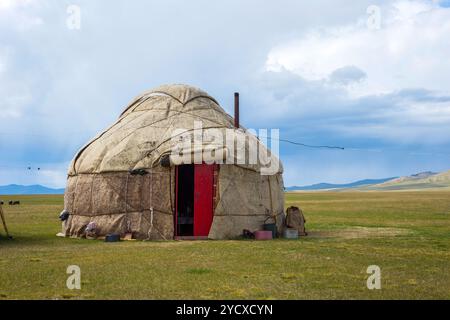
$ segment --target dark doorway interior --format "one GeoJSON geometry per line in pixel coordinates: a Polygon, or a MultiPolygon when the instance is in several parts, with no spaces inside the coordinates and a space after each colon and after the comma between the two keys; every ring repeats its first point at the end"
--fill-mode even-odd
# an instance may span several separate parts
{"type": "Polygon", "coordinates": [[[194,165],[182,165],[178,167],[177,182],[177,228],[177,236],[194,236],[194,165]]]}

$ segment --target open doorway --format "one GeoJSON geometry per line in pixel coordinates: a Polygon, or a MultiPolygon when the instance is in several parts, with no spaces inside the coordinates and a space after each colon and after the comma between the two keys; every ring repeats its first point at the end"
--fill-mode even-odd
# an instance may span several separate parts
{"type": "Polygon", "coordinates": [[[177,191],[176,230],[176,236],[194,236],[194,165],[182,165],[177,167],[177,191]]]}
{"type": "Polygon", "coordinates": [[[182,238],[194,237],[197,239],[204,239],[208,237],[213,219],[214,210],[215,178],[215,172],[217,172],[217,165],[196,164],[194,165],[181,165],[176,167],[176,201],[175,224],[175,237],[182,238]]]}

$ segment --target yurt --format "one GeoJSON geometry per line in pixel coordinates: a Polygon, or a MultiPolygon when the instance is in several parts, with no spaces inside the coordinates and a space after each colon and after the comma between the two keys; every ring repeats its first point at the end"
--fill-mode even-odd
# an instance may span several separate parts
{"type": "Polygon", "coordinates": [[[76,154],[68,169],[68,178],[64,201],[66,217],[63,223],[62,235],[68,237],[85,237],[88,228],[95,228],[95,234],[99,237],[114,234],[135,239],[161,240],[178,239],[231,239],[241,236],[244,230],[261,230],[264,224],[273,223],[281,232],[284,216],[284,192],[281,163],[255,135],[238,123],[239,99],[235,95],[235,119],[227,114],[214,98],[198,88],[184,85],[165,85],[146,92],[136,98],[128,105],[115,123],[90,141],[76,154]]]}

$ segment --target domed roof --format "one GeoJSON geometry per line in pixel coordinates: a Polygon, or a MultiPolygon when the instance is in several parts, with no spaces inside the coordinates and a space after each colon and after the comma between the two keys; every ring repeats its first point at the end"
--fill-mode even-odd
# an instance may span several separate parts
{"type": "MultiPolygon", "coordinates": [[[[233,129],[233,119],[221,108],[216,100],[200,89],[190,86],[176,84],[178,85],[164,85],[143,93],[137,97],[131,102],[113,125],[98,135],[77,153],[69,168],[69,175],[88,173],[116,172],[152,168],[157,164],[162,155],[169,154],[174,147],[172,138],[175,130],[180,129],[191,131],[195,130],[195,121],[200,121],[203,129],[233,129]]],[[[252,139],[257,139],[252,134],[243,133],[252,139]]],[[[251,165],[257,170],[259,166],[251,165]]]]}
{"type": "Polygon", "coordinates": [[[209,99],[213,101],[217,105],[219,105],[217,101],[206,92],[196,87],[182,84],[175,84],[171,85],[163,85],[145,92],[136,97],[134,101],[126,108],[122,114],[123,115],[135,105],[141,102],[146,99],[150,96],[165,95],[170,97],[184,105],[192,101],[197,98],[201,97],[209,99]]]}

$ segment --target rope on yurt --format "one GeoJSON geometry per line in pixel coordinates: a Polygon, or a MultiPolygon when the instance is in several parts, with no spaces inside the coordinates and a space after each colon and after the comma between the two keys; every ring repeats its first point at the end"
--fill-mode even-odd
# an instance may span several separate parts
{"type": "Polygon", "coordinates": [[[172,167],[170,167],[169,170],[169,197],[171,209],[172,214],[174,212],[174,208],[172,196],[172,167]]]}
{"type": "MultiPolygon", "coordinates": [[[[94,180],[96,176],[97,175],[92,175],[91,184],[90,192],[91,192],[90,198],[91,212],[94,212],[94,203],[93,192],[94,180]]],[[[91,216],[90,220],[92,223],[93,218],[91,216]]]]}
{"type": "Polygon", "coordinates": [[[150,227],[148,232],[148,236],[147,240],[150,240],[153,227],[153,223],[154,211],[152,207],[150,209],[151,218],[150,216],[150,227]]]}
{"type": "Polygon", "coordinates": [[[128,192],[129,174],[127,174],[126,178],[125,203],[125,215],[126,225],[127,231],[125,232],[130,233],[131,231],[131,223],[129,219],[128,210],[128,192]]]}
{"type": "Polygon", "coordinates": [[[161,237],[162,239],[167,240],[161,232],[155,227],[154,226],[153,222],[154,218],[154,211],[152,198],[153,188],[152,189],[153,183],[153,169],[151,169],[150,172],[150,217],[150,226],[147,239],[144,240],[147,241],[151,240],[151,234],[153,230],[153,228],[156,230],[161,237]]]}
{"type": "Polygon", "coordinates": [[[268,178],[269,195],[270,201],[270,209],[272,215],[273,213],[273,207],[272,194],[271,187],[270,176],[267,176],[268,178]]]}
{"type": "Polygon", "coordinates": [[[75,183],[75,187],[73,195],[73,199],[72,206],[73,214],[77,215],[76,214],[78,213],[78,209],[77,202],[75,200],[78,193],[78,186],[79,176],[77,175],[75,183]]]}
{"type": "MultiPolygon", "coordinates": [[[[154,228],[158,233],[162,239],[167,241],[167,239],[158,229],[158,228],[153,225],[153,218],[154,214],[153,214],[155,210],[152,208],[151,212],[150,210],[151,216],[151,220],[149,221],[145,215],[143,215],[144,219],[151,224],[151,229],[153,229],[154,228]]],[[[150,230],[149,229],[148,236],[148,237],[142,241],[149,241],[151,240],[150,237],[152,231],[150,230]]],[[[156,211],[158,211],[157,209],[156,211]]]]}
{"type": "Polygon", "coordinates": [[[150,171],[150,199],[149,197],[150,211],[151,216],[150,219],[150,227],[148,232],[148,236],[147,240],[150,240],[152,231],[153,229],[153,222],[154,214],[152,197],[153,191],[153,167],[150,171]]]}
{"type": "Polygon", "coordinates": [[[270,213],[268,215],[267,220],[266,218],[265,222],[271,218],[274,219],[276,225],[277,223],[277,217],[278,215],[274,213],[273,207],[272,192],[271,187],[270,176],[267,176],[268,178],[269,195],[270,201],[270,213]]]}

